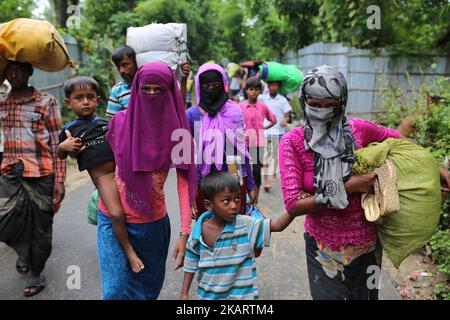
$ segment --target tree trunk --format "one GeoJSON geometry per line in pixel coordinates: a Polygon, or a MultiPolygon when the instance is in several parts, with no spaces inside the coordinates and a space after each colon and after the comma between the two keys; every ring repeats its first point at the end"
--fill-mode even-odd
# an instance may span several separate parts
{"type": "Polygon", "coordinates": [[[133,0],[129,0],[128,2],[129,10],[132,11],[133,11],[133,10],[135,7],[135,2],[137,1],[133,0]]]}
{"type": "MultiPolygon", "coordinates": [[[[53,4],[55,11],[56,15],[56,19],[60,27],[66,28],[66,22],[69,16],[67,12],[67,10],[69,5],[77,5],[79,4],[79,0],[70,0],[70,4],[68,0],[53,0],[53,4]]],[[[69,15],[74,14],[73,12],[69,15]]]]}

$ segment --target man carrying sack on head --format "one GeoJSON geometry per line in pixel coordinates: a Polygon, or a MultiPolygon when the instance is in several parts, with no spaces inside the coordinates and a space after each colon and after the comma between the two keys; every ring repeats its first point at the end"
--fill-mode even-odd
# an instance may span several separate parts
{"type": "Polygon", "coordinates": [[[32,64],[12,61],[7,64],[4,74],[12,86],[12,90],[5,101],[0,102],[0,123],[4,140],[4,157],[1,168],[2,175],[0,179],[0,241],[4,242],[15,250],[19,256],[16,262],[16,269],[21,275],[30,275],[24,291],[26,297],[34,296],[45,288],[45,279],[41,274],[50,255],[52,247],[52,233],[53,215],[58,209],[65,193],[64,183],[66,174],[66,162],[57,158],[56,152],[58,137],[61,127],[58,105],[54,97],[28,86],[28,79],[32,75],[33,69],[32,64]]]}

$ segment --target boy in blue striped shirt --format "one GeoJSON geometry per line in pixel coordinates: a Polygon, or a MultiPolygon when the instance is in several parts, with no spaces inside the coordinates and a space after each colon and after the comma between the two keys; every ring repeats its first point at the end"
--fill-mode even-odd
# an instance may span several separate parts
{"type": "Polygon", "coordinates": [[[240,185],[234,175],[226,171],[213,172],[202,180],[201,185],[205,206],[208,210],[199,217],[186,245],[186,252],[184,264],[184,277],[180,299],[188,299],[188,294],[194,275],[198,272],[198,295],[200,299],[214,300],[219,299],[230,299],[249,300],[258,299],[258,293],[255,257],[255,249],[261,249],[270,245],[270,232],[279,232],[285,229],[295,218],[287,213],[273,220],[269,219],[259,219],[246,215],[239,215],[240,201],[240,185]]]}

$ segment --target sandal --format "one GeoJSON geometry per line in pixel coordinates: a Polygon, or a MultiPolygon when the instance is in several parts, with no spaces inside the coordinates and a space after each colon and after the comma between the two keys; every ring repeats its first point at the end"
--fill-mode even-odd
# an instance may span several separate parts
{"type": "Polygon", "coordinates": [[[363,193],[361,200],[361,204],[364,210],[365,214],[366,220],[370,222],[375,222],[376,224],[380,224],[382,223],[382,219],[379,205],[374,193],[365,193],[364,195],[363,193]]]}
{"type": "Polygon", "coordinates": [[[269,185],[265,185],[264,188],[265,193],[266,192],[270,192],[270,191],[272,187],[269,185]]]}
{"type": "Polygon", "coordinates": [[[30,268],[28,264],[21,261],[19,257],[16,262],[16,269],[19,274],[23,275],[27,275],[30,270],[30,268]]]}
{"type": "Polygon", "coordinates": [[[24,290],[24,295],[26,297],[31,297],[36,295],[40,293],[45,287],[46,286],[45,279],[42,275],[38,278],[28,280],[24,290]],[[25,291],[26,289],[30,290],[31,289],[33,291],[25,291]]]}

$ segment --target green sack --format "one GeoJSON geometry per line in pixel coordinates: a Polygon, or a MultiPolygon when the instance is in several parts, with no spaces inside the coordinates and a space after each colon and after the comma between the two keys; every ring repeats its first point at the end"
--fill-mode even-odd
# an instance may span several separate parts
{"type": "Polygon", "coordinates": [[[406,140],[390,138],[380,143],[373,143],[366,147],[356,151],[357,162],[352,169],[358,173],[365,173],[372,172],[374,167],[381,166],[386,158],[390,160],[396,168],[398,189],[400,200],[400,211],[383,217],[383,223],[377,227],[379,239],[383,248],[395,267],[398,268],[403,260],[409,255],[429,242],[435,232],[439,222],[441,207],[440,178],[437,162],[431,154],[423,148],[406,140]]]}
{"type": "Polygon", "coordinates": [[[283,64],[276,62],[267,62],[260,65],[259,68],[262,79],[267,82],[276,81],[281,81],[280,95],[281,94],[285,95],[291,93],[296,92],[299,88],[303,79],[303,74],[299,68],[295,65],[291,65],[283,64]]]}
{"type": "Polygon", "coordinates": [[[99,197],[98,190],[94,189],[89,200],[87,210],[87,219],[89,224],[97,225],[98,221],[98,209],[99,197]]]}

